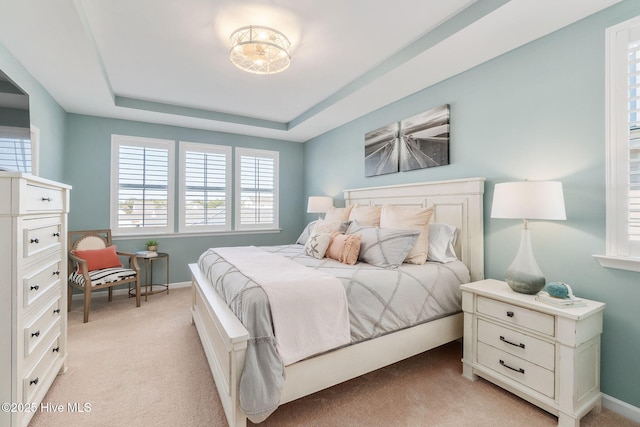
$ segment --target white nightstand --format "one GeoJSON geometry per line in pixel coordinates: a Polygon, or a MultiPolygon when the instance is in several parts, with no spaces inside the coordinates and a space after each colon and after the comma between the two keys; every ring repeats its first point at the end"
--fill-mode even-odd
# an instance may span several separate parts
{"type": "Polygon", "coordinates": [[[579,426],[581,417],[595,407],[599,412],[601,406],[600,377],[600,339],[605,304],[585,299],[586,307],[560,308],[535,300],[535,296],[516,293],[504,282],[490,279],[462,285],[464,320],[464,341],[463,376],[471,380],[482,377],[557,416],[560,426],[579,426]]]}

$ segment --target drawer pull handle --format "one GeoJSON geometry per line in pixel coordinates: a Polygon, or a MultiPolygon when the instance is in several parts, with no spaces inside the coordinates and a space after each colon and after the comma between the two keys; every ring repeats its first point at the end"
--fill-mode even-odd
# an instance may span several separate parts
{"type": "Polygon", "coordinates": [[[38,337],[40,335],[40,331],[35,331],[37,332],[31,333],[31,337],[38,337]]]}
{"type": "Polygon", "coordinates": [[[58,232],[54,232],[53,235],[53,237],[59,237],[60,235],[60,233],[58,232]]]}
{"type": "Polygon", "coordinates": [[[505,336],[500,336],[500,341],[504,342],[513,346],[519,347],[520,348],[525,349],[525,344],[522,343],[518,344],[515,343],[508,340],[503,337],[505,336]]]}
{"type": "Polygon", "coordinates": [[[44,202],[45,201],[50,202],[53,200],[49,197],[43,197],[40,199],[44,202]]]}
{"type": "Polygon", "coordinates": [[[507,311],[506,314],[509,317],[514,317],[514,312],[510,311],[507,311]]]}
{"type": "Polygon", "coordinates": [[[60,271],[53,271],[53,273],[51,274],[59,276],[60,275],[60,271]]]}
{"type": "Polygon", "coordinates": [[[37,244],[39,243],[39,239],[35,238],[36,239],[30,239],[30,243],[34,243],[37,244]]]}
{"type": "Polygon", "coordinates": [[[39,381],[39,378],[38,377],[34,378],[36,379],[30,380],[29,385],[37,385],[39,381]]]}
{"type": "Polygon", "coordinates": [[[53,347],[52,352],[59,352],[60,348],[59,346],[54,348],[53,347]]]}
{"type": "Polygon", "coordinates": [[[503,360],[499,360],[500,365],[501,365],[509,369],[520,373],[524,375],[525,371],[523,368],[514,368],[506,364],[503,360]]]}
{"type": "Polygon", "coordinates": [[[37,290],[35,291],[39,290],[39,285],[32,285],[34,286],[30,286],[30,290],[37,290]]]}
{"type": "Polygon", "coordinates": [[[54,314],[58,314],[60,313],[60,309],[54,309],[53,312],[54,314]]]}

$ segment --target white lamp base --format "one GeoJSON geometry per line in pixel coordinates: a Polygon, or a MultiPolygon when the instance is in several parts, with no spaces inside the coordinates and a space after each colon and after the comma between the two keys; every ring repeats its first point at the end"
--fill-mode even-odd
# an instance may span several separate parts
{"type": "Polygon", "coordinates": [[[518,252],[514,260],[505,273],[505,280],[510,287],[516,292],[526,294],[536,294],[543,289],[546,283],[546,279],[537,264],[532,251],[530,233],[530,229],[528,225],[528,221],[524,219],[521,235],[521,240],[518,252]]]}

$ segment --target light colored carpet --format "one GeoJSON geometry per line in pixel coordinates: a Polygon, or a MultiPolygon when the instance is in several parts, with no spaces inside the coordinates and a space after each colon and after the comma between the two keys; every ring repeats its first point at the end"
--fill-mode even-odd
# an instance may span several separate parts
{"type": "MultiPolygon", "coordinates": [[[[58,377],[43,402],[67,407],[68,403],[90,404],[91,411],[83,413],[63,412],[38,412],[31,423],[30,427],[87,426],[139,426],[143,427],[184,426],[226,426],[226,421],[195,327],[190,324],[190,288],[178,288],[169,293],[153,295],[137,309],[133,300],[118,294],[110,304],[105,297],[95,297],[89,323],[83,325],[81,301],[74,301],[73,310],[69,315],[68,372],[58,377]]],[[[470,382],[461,377],[461,344],[455,342],[282,406],[260,426],[553,426],[558,422],[555,417],[483,380],[470,382]]],[[[583,419],[582,426],[640,426],[608,410],[603,410],[600,414],[590,413],[583,419]]]]}

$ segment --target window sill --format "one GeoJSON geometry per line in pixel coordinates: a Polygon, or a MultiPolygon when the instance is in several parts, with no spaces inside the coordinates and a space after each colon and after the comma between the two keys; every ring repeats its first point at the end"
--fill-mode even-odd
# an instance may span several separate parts
{"type": "Polygon", "coordinates": [[[620,256],[596,255],[592,256],[597,259],[601,266],[607,268],[611,268],[625,270],[637,272],[640,272],[640,258],[624,257],[620,256]]]}

